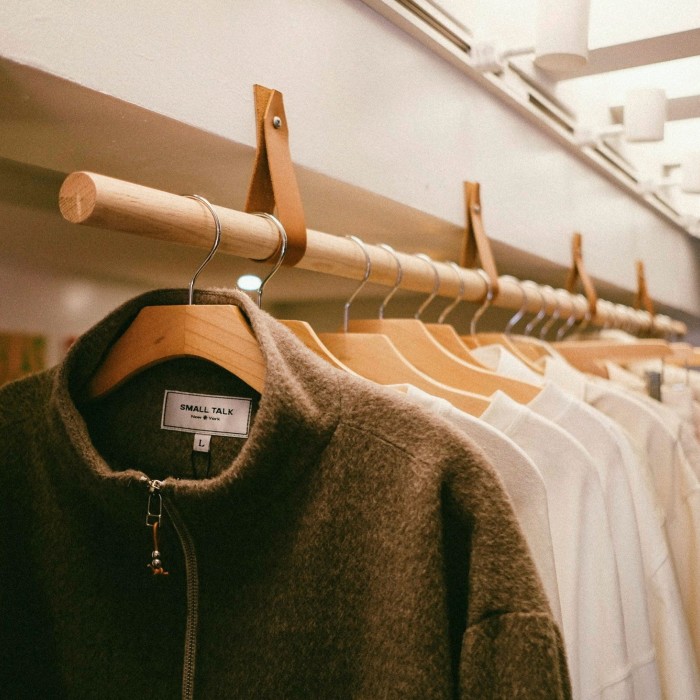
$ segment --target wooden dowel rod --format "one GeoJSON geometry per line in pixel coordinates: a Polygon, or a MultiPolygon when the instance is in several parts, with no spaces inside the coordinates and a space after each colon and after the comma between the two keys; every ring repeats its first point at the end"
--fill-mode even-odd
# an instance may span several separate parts
{"type": "MultiPolygon", "coordinates": [[[[59,192],[59,207],[62,215],[68,222],[124,232],[204,249],[211,248],[213,233],[211,215],[202,204],[193,199],[89,172],[74,172],[67,176],[59,192]]],[[[214,205],[221,222],[222,232],[219,253],[262,261],[272,255],[278,247],[278,233],[272,222],[258,216],[214,205]]],[[[364,274],[365,258],[358,245],[349,239],[308,229],[306,254],[296,267],[340,277],[361,280],[364,274]]],[[[402,289],[430,294],[434,285],[434,273],[429,264],[415,256],[397,251],[403,272],[402,289]]],[[[391,253],[377,246],[366,244],[371,262],[370,281],[390,287],[394,284],[397,272],[396,262],[391,253]]],[[[519,310],[523,302],[522,288],[517,280],[505,276],[500,279],[500,292],[494,306],[519,310]]],[[[478,301],[486,294],[486,282],[476,271],[460,268],[465,301],[478,301]]],[[[455,298],[460,292],[460,282],[453,268],[446,263],[435,262],[440,280],[439,296],[455,298]]],[[[587,313],[580,297],[558,289],[554,298],[559,300],[561,319],[566,319],[573,312],[578,320],[587,313]]],[[[685,334],[685,325],[666,317],[656,316],[654,325],[659,332],[685,334]]],[[[606,300],[601,300],[594,324],[618,323],[618,316],[606,300]]],[[[540,295],[528,291],[527,310],[535,314],[541,307],[540,295]]],[[[545,293],[548,312],[553,313],[557,302],[545,293]]],[[[637,317],[645,328],[649,325],[649,315],[637,317]]]]}

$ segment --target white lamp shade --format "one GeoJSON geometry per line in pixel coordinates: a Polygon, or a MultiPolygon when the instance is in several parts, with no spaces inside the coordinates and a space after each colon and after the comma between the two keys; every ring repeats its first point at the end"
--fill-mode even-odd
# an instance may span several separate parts
{"type": "Polygon", "coordinates": [[[630,142],[647,142],[662,141],[664,137],[664,129],[667,113],[667,103],[666,94],[663,89],[651,88],[641,88],[629,91],[626,95],[624,107],[624,128],[626,140],[630,142]]]}
{"type": "Polygon", "coordinates": [[[681,164],[681,188],[684,192],[700,194],[700,151],[687,153],[684,157],[681,164]]]}
{"type": "Polygon", "coordinates": [[[538,0],[537,9],[534,64],[538,67],[549,71],[564,72],[574,70],[586,65],[588,58],[588,36],[590,0],[538,0]]]}

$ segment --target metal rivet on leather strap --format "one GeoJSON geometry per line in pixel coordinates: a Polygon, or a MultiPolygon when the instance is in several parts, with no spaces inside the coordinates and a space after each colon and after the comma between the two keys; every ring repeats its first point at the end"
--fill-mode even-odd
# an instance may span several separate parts
{"type": "Polygon", "coordinates": [[[275,116],[272,121],[273,126],[275,129],[279,129],[282,125],[282,121],[280,117],[276,116],[275,116]]]}

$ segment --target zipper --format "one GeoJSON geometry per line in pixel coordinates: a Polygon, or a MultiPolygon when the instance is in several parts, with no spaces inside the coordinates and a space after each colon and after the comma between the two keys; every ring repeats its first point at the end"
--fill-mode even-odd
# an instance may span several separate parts
{"type": "Polygon", "coordinates": [[[182,700],[193,700],[198,627],[199,597],[199,588],[198,567],[194,543],[185,523],[175,505],[161,493],[162,482],[144,477],[140,480],[148,485],[149,489],[146,524],[154,530],[154,549],[150,566],[154,574],[167,574],[162,567],[157,541],[157,533],[163,510],[169,515],[181,545],[185,564],[186,590],[186,621],[182,677],[182,700]]]}

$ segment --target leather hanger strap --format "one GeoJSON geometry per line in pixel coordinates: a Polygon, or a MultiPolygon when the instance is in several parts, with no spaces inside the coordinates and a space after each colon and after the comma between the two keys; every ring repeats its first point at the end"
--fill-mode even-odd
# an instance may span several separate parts
{"type": "Polygon", "coordinates": [[[644,264],[641,260],[636,260],[637,282],[637,292],[634,299],[634,308],[646,310],[652,317],[655,315],[655,310],[654,303],[648,292],[645,275],[644,264]]]}
{"type": "Polygon", "coordinates": [[[481,267],[489,277],[494,299],[498,296],[499,288],[499,278],[490,243],[484,229],[481,208],[479,183],[471,182],[465,182],[464,187],[466,207],[466,227],[460,259],[461,266],[469,268],[481,267]],[[476,265],[478,259],[481,265],[476,265]]]}
{"type": "Polygon", "coordinates": [[[595,317],[597,306],[598,297],[592,281],[588,275],[583,262],[582,245],[582,237],[580,233],[576,232],[573,236],[572,241],[572,265],[567,276],[566,285],[566,290],[571,293],[575,293],[577,283],[580,278],[584,291],[585,295],[588,301],[591,317],[595,317]]]}
{"type": "MultiPolygon", "coordinates": [[[[285,228],[288,240],[288,245],[284,265],[296,265],[303,257],[306,250],[306,228],[303,208],[289,148],[289,131],[283,103],[282,93],[256,84],[254,88],[257,131],[257,149],[253,172],[249,185],[245,208],[246,212],[262,212],[273,214],[277,208],[277,217],[285,228]]],[[[279,251],[275,252],[265,260],[273,260],[278,257],[279,251]]]]}

